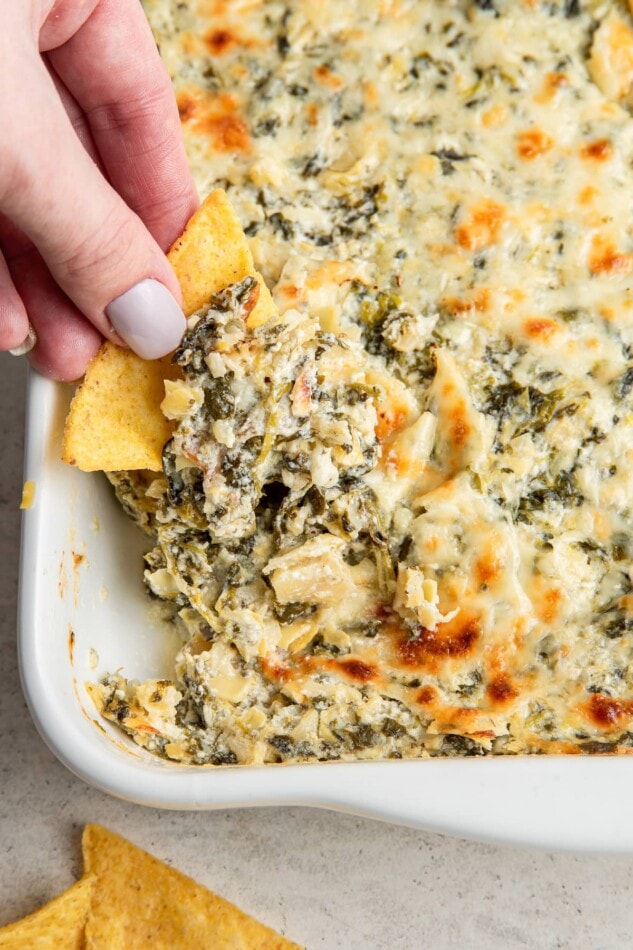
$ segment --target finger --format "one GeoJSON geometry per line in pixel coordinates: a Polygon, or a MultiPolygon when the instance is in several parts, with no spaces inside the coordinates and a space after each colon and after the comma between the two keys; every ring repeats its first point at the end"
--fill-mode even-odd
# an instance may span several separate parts
{"type": "Polygon", "coordinates": [[[89,362],[97,352],[103,340],[102,336],[79,312],[57,286],[41,258],[33,248],[33,253],[11,264],[13,279],[21,295],[37,337],[37,343],[27,356],[32,364],[43,376],[60,381],[74,381],[83,375],[89,362]]]}
{"type": "MultiPolygon", "coordinates": [[[[36,249],[27,238],[0,215],[0,243],[7,248],[7,255],[34,315],[33,322],[29,324],[23,301],[11,280],[12,287],[27,324],[27,353],[32,364],[45,375],[58,380],[73,380],[79,378],[101,342],[101,338],[53,281],[36,249]],[[40,335],[38,340],[35,326],[39,326],[40,335]]],[[[48,63],[48,69],[72,125],[88,154],[94,159],[97,153],[88,125],[80,108],[48,63]]]]}
{"type": "Polygon", "coordinates": [[[50,378],[62,381],[72,381],[82,376],[89,361],[96,353],[102,341],[102,336],[83,316],[55,283],[37,250],[4,219],[0,215],[0,241],[5,249],[5,256],[15,290],[21,302],[28,331],[27,313],[37,338],[35,346],[29,353],[29,360],[39,372],[50,378]]]}
{"type": "Polygon", "coordinates": [[[29,337],[29,323],[27,313],[24,304],[17,291],[3,255],[0,252],[0,351],[19,349],[29,337]]]}
{"type": "MultiPolygon", "coordinates": [[[[76,135],[93,162],[103,173],[103,170],[91,132],[89,125],[83,112],[74,98],[57,75],[48,59],[44,56],[44,62],[76,135]]],[[[16,252],[22,254],[29,244],[36,257],[40,257],[31,243],[14,228],[8,238],[6,235],[9,224],[5,219],[5,240],[10,240],[16,252]]],[[[108,328],[107,337],[119,345],[126,347],[126,343],[112,328],[108,328]]],[[[63,295],[66,304],[70,305],[70,301],[63,295]]],[[[91,0],[93,7],[97,0],[91,0]]]]}
{"type": "Polygon", "coordinates": [[[55,69],[81,106],[87,118],[100,156],[112,184],[140,216],[164,250],[179,236],[199,202],[187,163],[178,112],[170,80],[160,58],[141,5],[127,0],[102,0],[75,35],[62,46],[49,54],[55,69]]]}
{"type": "Polygon", "coordinates": [[[43,60],[70,122],[76,134],[87,153],[103,173],[103,168],[92,135],[87,119],[80,106],[55,71],[53,66],[48,57],[44,55],[43,60]]]}
{"type": "Polygon", "coordinates": [[[69,2],[65,0],[48,0],[47,7],[41,11],[46,16],[39,29],[39,48],[42,53],[61,45],[77,32],[80,27],[88,18],[100,0],[73,0],[69,2]]]}
{"type": "Polygon", "coordinates": [[[78,308],[106,336],[112,325],[136,352],[148,359],[168,353],[178,344],[186,323],[177,302],[181,291],[165,256],[139,220],[105,180],[80,143],[66,115],[52,81],[39,57],[20,57],[21,82],[14,85],[11,115],[22,116],[0,144],[0,203],[9,218],[30,237],[42,255],[53,277],[78,308]],[[54,143],[54,147],[42,149],[42,142],[54,143]]]}
{"type": "MultiPolygon", "coordinates": [[[[45,266],[38,252],[28,238],[0,214],[0,241],[7,249],[9,258],[15,268],[20,261],[23,284],[31,285],[28,276],[32,271],[33,281],[39,288],[37,298],[40,303],[40,292],[46,287],[46,310],[63,316],[63,324],[58,328],[54,322],[34,357],[49,366],[49,371],[57,380],[67,376],[71,379],[77,378],[78,368],[93,355],[95,338],[87,321],[53,282],[50,275],[44,280],[45,266]],[[75,342],[73,347],[72,366],[64,367],[65,338],[69,329],[75,342]],[[86,341],[80,345],[76,338],[79,331],[86,336],[86,341]],[[46,354],[49,348],[52,352],[49,358],[46,354]]],[[[87,120],[80,107],[55,72],[45,55],[44,62],[76,135],[92,160],[99,166],[99,159],[87,120]]],[[[126,346],[125,341],[111,330],[108,337],[119,345],[126,346]]],[[[93,7],[97,0],[91,0],[93,7]]],[[[32,297],[27,288],[27,296],[32,297]]]]}

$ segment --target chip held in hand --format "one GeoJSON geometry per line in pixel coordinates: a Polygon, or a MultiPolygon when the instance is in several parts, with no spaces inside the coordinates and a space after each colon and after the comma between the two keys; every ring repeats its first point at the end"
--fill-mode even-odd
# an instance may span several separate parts
{"type": "MultiPolygon", "coordinates": [[[[147,361],[129,351],[106,341],[89,365],[85,377],[74,395],[65,425],[61,459],[83,471],[162,470],[162,448],[171,435],[174,426],[161,412],[160,405],[165,395],[164,381],[177,379],[180,374],[179,368],[172,365],[169,358],[147,361]]],[[[247,276],[254,276],[259,284],[259,298],[248,320],[252,328],[264,323],[277,312],[270,293],[256,268],[246,238],[236,214],[223,190],[218,189],[211,193],[192,217],[183,234],[174,244],[167,255],[182,288],[184,314],[189,316],[209,301],[212,295],[247,276]]]]}

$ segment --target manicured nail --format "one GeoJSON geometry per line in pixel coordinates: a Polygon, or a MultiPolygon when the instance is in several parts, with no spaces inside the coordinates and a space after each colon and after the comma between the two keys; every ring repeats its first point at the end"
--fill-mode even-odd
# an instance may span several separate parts
{"type": "Polygon", "coordinates": [[[105,311],[114,329],[136,354],[145,359],[154,359],[168,354],[178,346],[186,328],[185,316],[178,304],[163,284],[153,279],[144,279],[115,299],[107,306],[105,311]]]}
{"type": "Polygon", "coordinates": [[[37,342],[37,334],[33,328],[29,323],[29,329],[27,335],[21,344],[14,348],[9,350],[9,353],[14,356],[21,356],[25,355],[33,349],[37,342]]]}

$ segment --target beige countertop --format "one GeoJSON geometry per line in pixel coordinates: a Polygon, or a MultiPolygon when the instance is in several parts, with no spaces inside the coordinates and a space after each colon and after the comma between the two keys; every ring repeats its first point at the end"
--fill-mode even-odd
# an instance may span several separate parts
{"type": "Polygon", "coordinates": [[[0,674],[4,686],[0,696],[0,925],[29,912],[69,885],[80,872],[80,831],[86,822],[99,822],[120,833],[309,948],[356,950],[405,950],[455,948],[627,948],[633,946],[633,858],[544,853],[452,839],[341,814],[302,808],[279,808],[199,813],[152,810],[115,800],[75,779],[50,753],[37,734],[25,706],[18,679],[16,651],[16,612],[25,372],[25,362],[0,353],[0,425],[4,473],[0,485],[0,674]]]}

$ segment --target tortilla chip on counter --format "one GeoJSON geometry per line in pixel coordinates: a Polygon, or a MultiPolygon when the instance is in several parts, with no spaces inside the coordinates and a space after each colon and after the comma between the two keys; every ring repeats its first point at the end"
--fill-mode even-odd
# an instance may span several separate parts
{"type": "MultiPolygon", "coordinates": [[[[145,361],[128,350],[106,341],[89,365],[85,377],[74,395],[66,421],[62,449],[62,460],[84,471],[110,471],[144,469],[160,471],[162,467],[162,450],[174,427],[161,413],[160,404],[164,396],[164,379],[177,379],[179,371],[168,359],[145,361]]],[[[252,328],[265,322],[277,312],[270,293],[255,267],[245,234],[225,193],[218,189],[210,194],[191,218],[183,234],[174,244],[167,255],[182,288],[184,313],[189,316],[210,300],[211,296],[234,282],[250,275],[257,277],[260,289],[259,299],[248,320],[252,328]]]]}
{"type": "Polygon", "coordinates": [[[171,868],[121,837],[98,825],[86,825],[82,842],[85,873],[94,876],[95,882],[92,904],[86,927],[86,950],[135,950],[140,947],[155,950],[190,950],[194,948],[212,948],[216,950],[292,950],[298,946],[244,913],[232,904],[211,892],[182,873],[171,868]]]}
{"type": "Polygon", "coordinates": [[[90,875],[85,875],[82,879],[43,907],[26,917],[0,929],[0,949],[5,950],[71,950],[81,950],[84,946],[84,931],[89,910],[94,880],[90,875]]]}

